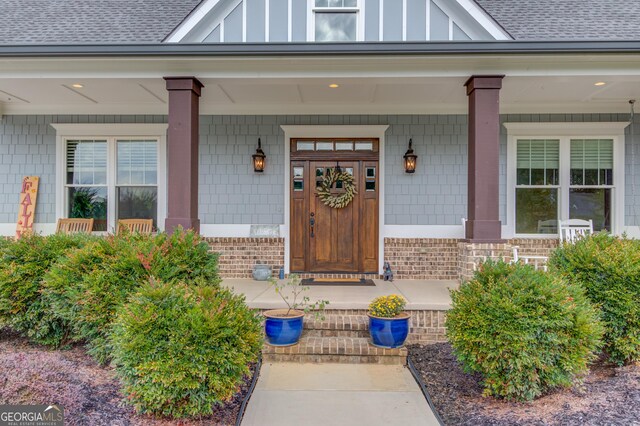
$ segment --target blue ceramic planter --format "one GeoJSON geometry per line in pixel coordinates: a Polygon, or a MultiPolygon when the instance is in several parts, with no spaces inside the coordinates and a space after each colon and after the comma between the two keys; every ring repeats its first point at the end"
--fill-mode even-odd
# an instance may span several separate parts
{"type": "Polygon", "coordinates": [[[410,316],[406,313],[402,313],[399,317],[393,318],[382,318],[369,315],[369,327],[372,344],[375,346],[383,348],[397,348],[403,345],[408,335],[409,329],[409,322],[410,316]]]}
{"type": "Polygon", "coordinates": [[[287,309],[278,309],[264,312],[265,320],[265,328],[266,342],[273,346],[288,346],[297,344],[303,330],[303,324],[304,312],[293,310],[289,313],[292,315],[287,317],[281,316],[287,313],[287,309]]]}

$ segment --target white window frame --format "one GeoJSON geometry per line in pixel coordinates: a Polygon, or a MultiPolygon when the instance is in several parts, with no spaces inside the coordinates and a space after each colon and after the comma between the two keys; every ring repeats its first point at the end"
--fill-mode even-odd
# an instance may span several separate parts
{"type": "MultiPolygon", "coordinates": [[[[316,21],[315,16],[316,12],[321,12],[325,13],[329,12],[342,13],[356,13],[356,38],[353,42],[364,41],[364,0],[357,0],[356,7],[315,7],[315,0],[307,0],[307,40],[310,42],[315,42],[315,23],[316,21]]],[[[332,43],[330,41],[326,43],[332,43]]]]}
{"type": "MultiPolygon", "coordinates": [[[[558,220],[569,220],[569,193],[571,188],[576,186],[570,184],[570,140],[575,139],[613,139],[613,185],[583,186],[587,188],[610,188],[612,192],[611,203],[611,233],[620,235],[624,230],[625,210],[624,206],[625,174],[625,142],[624,129],[628,126],[628,122],[553,122],[549,123],[504,123],[507,133],[507,219],[505,237],[536,238],[549,238],[550,234],[516,234],[515,229],[516,208],[515,203],[515,193],[517,185],[517,139],[556,139],[560,141],[559,163],[558,210],[558,220]]],[[[556,186],[544,186],[550,188],[556,188],[556,186]]]]}
{"type": "Polygon", "coordinates": [[[157,175],[157,225],[159,230],[164,230],[164,225],[167,213],[166,133],[168,124],[80,124],[54,123],[50,125],[55,128],[57,133],[56,138],[56,220],[67,217],[67,197],[65,173],[66,167],[66,140],[90,139],[107,140],[107,188],[108,192],[107,217],[107,230],[114,233],[116,225],[115,221],[116,211],[116,140],[157,140],[158,144],[157,175]]]}

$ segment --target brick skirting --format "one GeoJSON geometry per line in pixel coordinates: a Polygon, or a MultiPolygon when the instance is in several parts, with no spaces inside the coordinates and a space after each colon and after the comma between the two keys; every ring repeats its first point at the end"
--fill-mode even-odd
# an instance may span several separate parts
{"type": "Polygon", "coordinates": [[[253,265],[260,264],[272,265],[273,276],[277,277],[279,272],[279,268],[284,266],[284,238],[205,238],[210,247],[213,252],[219,253],[219,270],[221,278],[252,278],[253,265]]]}
{"type": "Polygon", "coordinates": [[[420,279],[449,280],[458,278],[458,240],[454,239],[419,238],[384,238],[384,261],[389,262],[396,279],[420,279]]]}
{"type": "MultiPolygon", "coordinates": [[[[469,279],[479,262],[489,257],[511,259],[513,246],[518,246],[520,255],[548,256],[558,245],[558,240],[554,238],[534,239],[512,239],[500,244],[472,244],[456,239],[420,238],[384,238],[384,260],[390,263],[395,279],[423,279],[442,280],[469,279]]],[[[272,266],[274,276],[278,276],[279,268],[284,265],[284,238],[212,238],[205,238],[212,251],[220,254],[219,262],[220,274],[223,278],[251,278],[254,264],[267,264],[272,266]]],[[[366,278],[378,278],[378,275],[346,274],[303,274],[303,277],[321,277],[366,278]]]]}

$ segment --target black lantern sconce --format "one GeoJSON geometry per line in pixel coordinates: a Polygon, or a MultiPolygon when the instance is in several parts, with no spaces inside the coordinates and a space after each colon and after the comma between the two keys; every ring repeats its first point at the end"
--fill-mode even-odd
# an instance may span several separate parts
{"type": "Polygon", "coordinates": [[[408,173],[414,173],[416,168],[416,164],[417,156],[414,152],[412,148],[412,139],[410,139],[408,149],[404,155],[404,162],[405,172],[408,173]]]}
{"type": "Polygon", "coordinates": [[[252,156],[254,168],[254,171],[260,173],[264,172],[266,156],[261,147],[261,141],[259,137],[258,142],[258,147],[255,154],[253,155],[252,156]]]}

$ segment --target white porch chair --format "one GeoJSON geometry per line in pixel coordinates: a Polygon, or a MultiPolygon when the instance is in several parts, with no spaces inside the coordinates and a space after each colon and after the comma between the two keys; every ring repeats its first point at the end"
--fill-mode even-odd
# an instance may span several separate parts
{"type": "Polygon", "coordinates": [[[579,238],[593,234],[593,220],[572,219],[562,221],[558,221],[559,236],[561,242],[574,243],[579,238]]]}
{"type": "Polygon", "coordinates": [[[537,270],[542,270],[547,271],[548,256],[532,255],[519,255],[519,246],[513,246],[512,248],[513,252],[512,263],[516,263],[520,261],[525,264],[529,264],[533,266],[537,270]]]}

